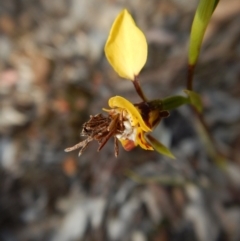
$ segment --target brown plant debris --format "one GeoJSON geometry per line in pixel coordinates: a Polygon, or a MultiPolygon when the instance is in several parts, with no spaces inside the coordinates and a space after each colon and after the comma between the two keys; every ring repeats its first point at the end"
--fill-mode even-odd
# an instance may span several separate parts
{"type": "Polygon", "coordinates": [[[110,111],[109,116],[106,117],[101,114],[94,115],[94,116],[90,115],[90,120],[83,124],[82,133],[81,131],[81,136],[86,136],[87,138],[86,139],[71,147],[65,149],[65,152],[69,152],[80,148],[79,155],[80,156],[87,147],[91,141],[95,140],[98,141],[99,145],[98,150],[96,151],[100,151],[111,137],[114,137],[114,149],[115,155],[117,158],[119,151],[118,141],[116,137],[117,134],[121,134],[123,131],[123,126],[122,121],[123,121],[120,114],[112,114],[110,111]]]}

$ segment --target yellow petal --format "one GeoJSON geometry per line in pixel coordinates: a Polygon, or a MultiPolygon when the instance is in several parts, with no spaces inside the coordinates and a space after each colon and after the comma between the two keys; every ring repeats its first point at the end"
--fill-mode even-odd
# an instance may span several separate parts
{"type": "Polygon", "coordinates": [[[126,139],[127,140],[123,139],[120,139],[120,141],[123,147],[126,151],[129,151],[136,147],[136,143],[135,145],[134,141],[126,139]]]}
{"type": "Polygon", "coordinates": [[[150,145],[145,138],[143,131],[139,128],[138,129],[136,140],[136,143],[139,144],[142,149],[149,150],[154,150],[152,146],[151,147],[151,143],[150,145]]]}
{"type": "Polygon", "coordinates": [[[129,13],[125,8],[117,17],[114,22],[110,31],[110,33],[105,46],[105,53],[107,58],[109,62],[117,73],[122,77],[127,79],[134,80],[135,76],[137,76],[146,62],[147,56],[147,44],[146,39],[144,35],[141,30],[137,27],[133,19],[129,13]]]}
{"type": "Polygon", "coordinates": [[[140,128],[144,131],[146,132],[150,132],[151,130],[145,123],[142,118],[142,117],[136,107],[130,102],[124,98],[120,96],[116,96],[109,99],[109,106],[112,108],[119,108],[124,109],[127,111],[131,118],[132,122],[132,126],[135,126],[139,124],[140,128]]]}

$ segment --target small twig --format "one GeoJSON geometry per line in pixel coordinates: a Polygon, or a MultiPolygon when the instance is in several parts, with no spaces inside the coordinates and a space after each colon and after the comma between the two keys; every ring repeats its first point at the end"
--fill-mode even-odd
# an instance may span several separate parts
{"type": "Polygon", "coordinates": [[[75,145],[71,147],[65,149],[64,151],[67,152],[71,152],[72,151],[80,148],[83,147],[93,140],[93,138],[92,137],[88,137],[88,138],[83,141],[82,141],[75,145]]]}

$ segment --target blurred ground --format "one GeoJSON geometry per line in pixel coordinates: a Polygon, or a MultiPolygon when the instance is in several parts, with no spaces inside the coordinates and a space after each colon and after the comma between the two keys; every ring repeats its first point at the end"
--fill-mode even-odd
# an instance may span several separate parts
{"type": "Polygon", "coordinates": [[[113,142],[109,142],[100,153],[96,152],[97,144],[93,142],[79,159],[76,151],[68,154],[62,150],[78,142],[82,124],[93,114],[99,113],[103,107],[107,107],[108,98],[115,95],[121,95],[135,102],[140,101],[130,82],[121,79],[116,75],[107,62],[103,52],[103,47],[113,20],[122,8],[128,8],[133,15],[137,23],[146,35],[149,45],[148,61],[139,78],[148,97],[161,98],[175,94],[181,94],[186,85],[187,50],[190,27],[197,1],[155,0],[150,1],[104,0],[99,1],[89,0],[0,0],[0,241],[76,241],[83,240],[136,241],[197,240],[240,241],[240,46],[240,5],[238,0],[222,0],[216,10],[206,35],[203,49],[196,72],[194,87],[203,97],[205,118],[218,146],[227,157],[227,163],[223,168],[211,158],[197,131],[196,121],[188,107],[184,107],[172,112],[170,117],[164,120],[154,134],[171,148],[178,160],[172,161],[154,152],[148,152],[137,148],[130,152],[126,152],[121,148],[119,157],[114,159],[113,142]]]}

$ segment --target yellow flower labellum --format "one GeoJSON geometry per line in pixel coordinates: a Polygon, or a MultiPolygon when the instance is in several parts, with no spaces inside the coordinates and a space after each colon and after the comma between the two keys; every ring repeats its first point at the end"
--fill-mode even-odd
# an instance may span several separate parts
{"type": "Polygon", "coordinates": [[[128,119],[128,121],[123,121],[123,123],[125,130],[119,135],[117,135],[117,137],[123,146],[125,150],[129,151],[138,145],[142,148],[148,150],[153,150],[152,146],[146,141],[145,137],[145,133],[151,132],[152,130],[151,128],[147,126],[142,117],[138,109],[130,102],[124,98],[120,96],[116,96],[109,99],[109,105],[115,112],[120,113],[118,114],[123,113],[124,118],[128,119]]]}
{"type": "Polygon", "coordinates": [[[110,31],[110,33],[105,46],[105,53],[107,58],[109,62],[117,73],[122,77],[130,80],[134,80],[135,76],[137,76],[146,62],[147,56],[147,44],[146,39],[144,35],[141,30],[137,27],[132,17],[125,8],[117,17],[114,22],[110,31]]]}
{"type": "Polygon", "coordinates": [[[126,109],[126,110],[131,117],[132,125],[134,126],[138,124],[139,124],[141,129],[146,132],[150,132],[151,130],[145,123],[136,107],[130,102],[124,98],[120,96],[116,96],[109,99],[109,106],[112,108],[117,108],[126,109]]]}
{"type": "Polygon", "coordinates": [[[142,149],[149,150],[154,150],[154,149],[147,141],[145,137],[146,133],[145,133],[139,128],[138,127],[137,140],[136,138],[137,144],[139,144],[142,149]]]}

